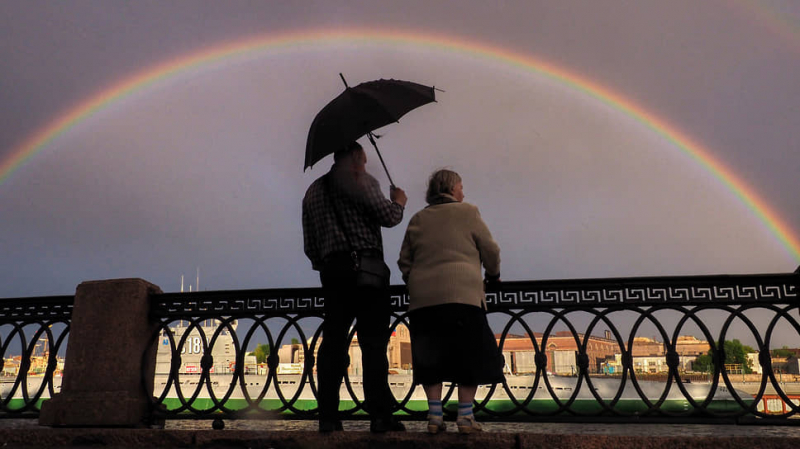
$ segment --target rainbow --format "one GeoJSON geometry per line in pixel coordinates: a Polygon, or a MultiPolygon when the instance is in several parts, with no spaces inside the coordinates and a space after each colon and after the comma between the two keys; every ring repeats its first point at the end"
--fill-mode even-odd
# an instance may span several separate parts
{"type": "Polygon", "coordinates": [[[160,81],[190,70],[237,57],[265,51],[291,50],[303,46],[336,43],[348,44],[371,43],[402,45],[417,45],[442,51],[459,53],[517,67],[551,79],[620,110],[671,143],[703,167],[739,198],[766,226],[796,260],[800,262],[800,242],[789,227],[756,192],[713,156],[710,151],[659,116],[604,86],[585,77],[542,59],[503,48],[459,37],[408,30],[365,29],[343,30],[308,30],[255,36],[214,46],[143,70],[103,90],[73,107],[32,135],[12,151],[10,155],[0,162],[0,185],[4,182],[15,170],[68,130],[112,104],[119,101],[160,81]]]}
{"type": "Polygon", "coordinates": [[[800,45],[797,44],[800,39],[800,23],[797,16],[781,9],[778,4],[771,4],[762,0],[734,0],[731,4],[739,9],[739,11],[747,21],[759,23],[780,39],[791,45],[791,48],[795,51],[800,51],[800,45]]]}

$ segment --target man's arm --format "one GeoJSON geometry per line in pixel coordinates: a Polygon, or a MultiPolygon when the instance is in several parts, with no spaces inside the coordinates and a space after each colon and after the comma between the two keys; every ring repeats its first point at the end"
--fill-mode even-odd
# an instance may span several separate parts
{"type": "Polygon", "coordinates": [[[373,213],[379,224],[383,227],[391,228],[398,224],[402,221],[404,208],[407,200],[405,193],[402,189],[397,188],[393,188],[390,194],[392,200],[386,199],[380,189],[380,185],[376,179],[371,177],[366,184],[366,207],[373,213]]]}

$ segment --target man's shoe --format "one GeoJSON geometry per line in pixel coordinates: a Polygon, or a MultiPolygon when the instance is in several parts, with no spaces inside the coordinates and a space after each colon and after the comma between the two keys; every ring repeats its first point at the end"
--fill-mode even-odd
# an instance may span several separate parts
{"type": "Polygon", "coordinates": [[[402,422],[398,421],[392,417],[388,418],[376,418],[371,421],[370,428],[370,432],[375,433],[384,433],[388,431],[392,431],[401,432],[406,430],[406,429],[402,422]]]}
{"type": "Polygon", "coordinates": [[[342,422],[338,420],[333,421],[325,420],[319,420],[319,433],[328,433],[336,431],[342,431],[343,429],[342,422]]]}

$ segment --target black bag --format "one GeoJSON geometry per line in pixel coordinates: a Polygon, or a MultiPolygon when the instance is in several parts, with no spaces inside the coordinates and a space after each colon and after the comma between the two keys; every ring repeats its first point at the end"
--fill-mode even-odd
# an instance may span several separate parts
{"type": "Polygon", "coordinates": [[[390,280],[390,270],[381,257],[370,255],[358,254],[355,250],[352,254],[354,261],[354,269],[356,272],[356,285],[360,287],[369,287],[381,289],[388,288],[390,280]]]}

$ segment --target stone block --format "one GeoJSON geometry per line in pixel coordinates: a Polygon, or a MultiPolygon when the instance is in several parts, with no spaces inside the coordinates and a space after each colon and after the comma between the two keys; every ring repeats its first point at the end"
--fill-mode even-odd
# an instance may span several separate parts
{"type": "Polygon", "coordinates": [[[141,279],[119,279],[113,280],[84,282],[77,287],[71,321],[61,392],[42,405],[39,421],[40,425],[55,426],[139,426],[147,422],[154,381],[156,346],[149,343],[159,325],[149,320],[149,295],[161,292],[160,288],[141,279]]]}

